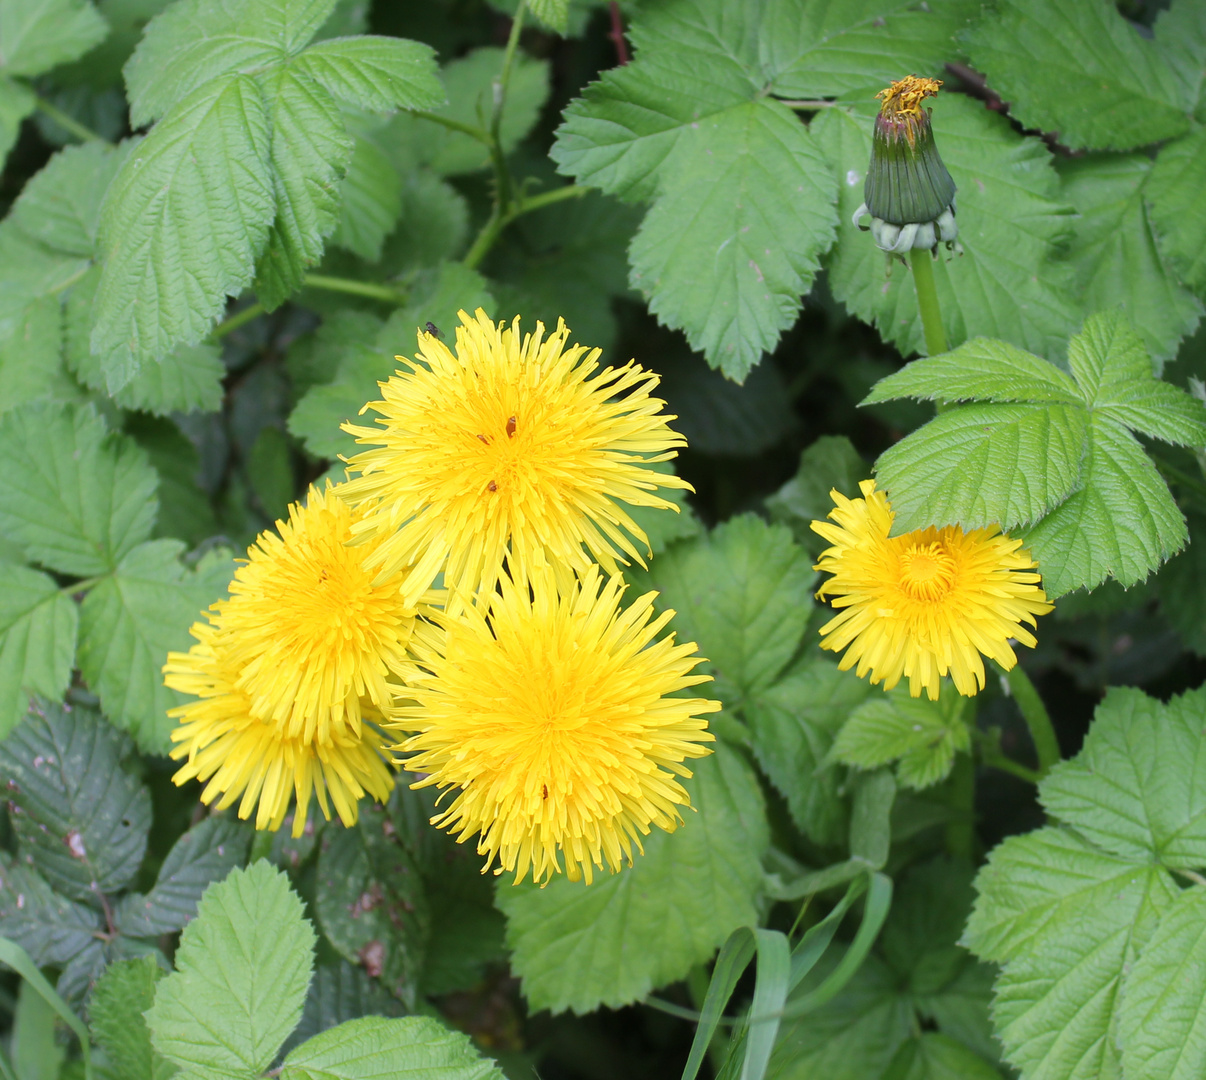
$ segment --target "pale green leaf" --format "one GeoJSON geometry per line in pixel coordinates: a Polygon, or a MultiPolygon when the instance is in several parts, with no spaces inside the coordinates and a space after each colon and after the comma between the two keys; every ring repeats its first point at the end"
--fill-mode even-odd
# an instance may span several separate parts
{"type": "Polygon", "coordinates": [[[1166,705],[1134,689],[1111,688],[1098,709],[1080,754],[1056,766],[1039,787],[1040,799],[1047,810],[1106,851],[1141,863],[1153,859],[1168,868],[1192,868],[1206,865],[1206,755],[1202,754],[1206,692],[1197,691],[1173,698],[1166,705]]]}
{"type": "Polygon", "coordinates": [[[24,548],[30,558],[54,570],[80,576],[109,573],[130,550],[149,536],[157,509],[155,494],[157,478],[144,453],[129,437],[110,433],[93,408],[34,403],[0,416],[0,456],[8,464],[0,487],[0,525],[7,536],[24,548]]]}
{"type": "Polygon", "coordinates": [[[879,486],[886,489],[896,515],[894,530],[898,533],[934,524],[958,523],[968,530],[998,523],[1005,528],[1036,521],[1064,501],[1079,483],[1087,483],[1082,465],[1087,429],[1085,410],[1073,406],[1026,404],[968,404],[949,409],[909,437],[887,450],[876,463],[879,486]]]}
{"type": "Polygon", "coordinates": [[[312,1038],[289,1053],[281,1069],[282,1080],[376,1080],[404,1076],[420,1080],[503,1080],[503,1073],[493,1062],[481,1056],[468,1035],[449,1030],[437,1021],[428,1017],[383,1018],[374,1016],[352,1020],[312,1038]]]}
{"type": "MultiPolygon", "coordinates": [[[[1071,209],[1062,203],[1050,153],[1039,140],[1016,135],[1005,119],[986,111],[980,103],[960,95],[942,95],[934,108],[935,141],[958,188],[957,217],[963,256],[941,256],[932,265],[947,338],[955,346],[977,335],[1000,338],[1047,358],[1062,354],[1065,342],[1083,317],[1071,299],[1072,267],[1060,257],[1072,228],[1071,209]]],[[[850,220],[861,202],[871,149],[871,130],[876,105],[870,93],[856,105],[828,109],[811,124],[840,178],[838,241],[829,260],[831,289],[853,314],[871,323],[906,355],[925,350],[911,271],[886,256],[850,220]]]]}
{"type": "Polygon", "coordinates": [[[923,6],[908,0],[847,0],[839,5],[820,0],[800,0],[766,6],[758,40],[767,70],[773,79],[772,92],[781,97],[802,98],[832,97],[852,90],[877,89],[909,72],[935,76],[943,74],[943,65],[959,53],[954,34],[978,13],[975,6],[962,0],[936,0],[923,6]]]}
{"type": "Polygon", "coordinates": [[[265,78],[263,86],[272,129],[270,151],[276,200],[276,214],[264,251],[257,262],[255,289],[266,309],[273,310],[301,286],[304,270],[321,259],[325,239],[339,224],[339,186],[351,159],[353,140],[346,132],[336,101],[319,83],[292,67],[280,67],[265,78]]]}
{"type": "Polygon", "coordinates": [[[529,9],[535,17],[558,34],[566,35],[568,27],[569,0],[530,0],[529,9]]]}
{"type": "Polygon", "coordinates": [[[36,100],[32,92],[22,84],[9,79],[0,72],[0,168],[2,168],[19,134],[22,121],[32,113],[36,107],[36,100]]]}
{"type": "Polygon", "coordinates": [[[693,764],[694,778],[686,782],[695,809],[684,814],[684,823],[671,835],[655,828],[643,841],[644,854],[636,854],[634,864],[613,875],[604,873],[588,886],[559,877],[543,889],[532,885],[513,887],[505,877],[500,883],[495,901],[507,916],[512,969],[521,977],[524,996],[533,1010],[589,1012],[601,1005],[616,1007],[636,1001],[653,989],[684,977],[694,965],[706,962],[735,927],[755,924],[762,873],[759,861],[769,841],[761,794],[754,776],[736,752],[719,742],[715,754],[693,764]]]}
{"type": "Polygon", "coordinates": [[[1145,347],[1160,364],[1175,356],[1181,338],[1194,330],[1203,307],[1183,286],[1158,248],[1144,197],[1150,194],[1151,159],[1143,155],[1100,155],[1059,160],[1063,196],[1080,212],[1069,257],[1076,268],[1085,310],[1104,310],[1121,306],[1142,336],[1145,347]]]}
{"type": "Polygon", "coordinates": [[[26,237],[64,255],[90,260],[95,254],[101,206],[107,187],[125,158],[130,144],[115,149],[97,141],[62,149],[26,185],[18,199],[14,202],[9,220],[26,237]]]}
{"type": "Polygon", "coordinates": [[[716,675],[715,693],[726,701],[736,701],[771,685],[795,652],[805,630],[812,606],[810,561],[785,526],[769,525],[753,515],[742,515],[719,526],[708,535],[674,546],[651,562],[650,584],[661,592],[657,602],[659,609],[673,608],[677,613],[673,623],[679,642],[695,641],[709,663],[702,668],[716,675]]]}
{"type": "Polygon", "coordinates": [[[41,703],[0,745],[0,770],[9,782],[7,797],[21,812],[10,817],[22,856],[28,857],[58,893],[73,899],[94,900],[97,892],[114,894],[128,884],[137,873],[145,851],[151,815],[150,797],[140,780],[121,766],[132,749],[130,741],[91,710],[41,703]]]}
{"type": "Polygon", "coordinates": [[[356,36],[329,39],[310,46],[294,60],[292,66],[310,76],[333,95],[359,108],[380,112],[396,109],[433,109],[445,104],[445,94],[438,75],[434,52],[430,46],[419,42],[380,36],[356,36]]]}
{"type": "Polygon", "coordinates": [[[192,643],[188,629],[214,601],[221,599],[234,568],[228,549],[214,549],[191,571],[178,561],[185,547],[179,540],[152,540],[127,553],[113,572],[87,594],[81,609],[79,668],[101,701],[107,715],[129,732],[146,752],[165,753],[172,747],[168,736],[177,723],[166,715],[167,710],[193,699],[164,685],[162,671],[169,651],[186,651],[192,643]]]}
{"type": "Polygon", "coordinates": [[[89,0],[6,0],[0,8],[0,75],[21,76],[38,75],[82,55],[102,40],[108,31],[106,23],[89,0]]]}
{"type": "Polygon", "coordinates": [[[210,82],[235,73],[260,70],[285,60],[308,42],[334,8],[336,0],[245,0],[239,3],[214,4],[209,0],[179,0],[153,19],[124,69],[131,109],[131,123],[136,129],[164,115],[173,107],[210,82]]]}
{"type": "Polygon", "coordinates": [[[45,296],[30,301],[0,323],[8,332],[0,331],[0,413],[37,400],[78,401],[84,394],[66,372],[62,360],[62,311],[58,296],[45,296]]]}
{"type": "Polygon", "coordinates": [[[201,1075],[256,1076],[266,1070],[300,1017],[312,969],[315,937],[298,896],[290,890],[287,877],[262,859],[245,870],[234,870],[222,883],[211,886],[202,898],[196,919],[185,928],[175,957],[176,973],[160,982],[153,1007],[145,1013],[154,1049],[178,1065],[201,1075]]]}
{"type": "Polygon", "coordinates": [[[392,230],[402,210],[402,180],[386,153],[372,140],[357,136],[348,169],[340,188],[341,199],[338,223],[330,242],[351,251],[372,263],[380,259],[384,239],[392,230]]]}
{"type": "Polygon", "coordinates": [[[276,209],[270,160],[270,119],[261,89],[252,77],[235,73],[207,83],[181,103],[130,153],[106,195],[99,234],[107,257],[94,305],[93,350],[102,354],[107,381],[114,390],[129,380],[143,363],[159,359],[179,345],[198,342],[225,306],[227,295],[239,293],[252,279],[254,260],[265,240],[276,209]]]}
{"type": "Polygon", "coordinates": [[[1206,9],[1191,0],[1176,0],[1157,15],[1153,37],[1163,57],[1182,86],[1182,99],[1193,107],[1196,102],[1195,117],[1199,122],[1206,120],[1206,101],[1203,97],[1206,68],[1206,9]]]}
{"type": "Polygon", "coordinates": [[[110,966],[98,982],[89,1003],[90,1028],[97,1042],[104,1048],[107,1060],[116,1080],[167,1080],[175,1071],[174,1067],[160,1056],[151,1046],[149,1032],[143,1014],[153,1003],[157,984],[167,974],[151,956],[138,959],[125,960],[110,966]]]}
{"type": "Polygon", "coordinates": [[[300,338],[286,351],[285,362],[296,396],[301,397],[313,386],[329,383],[334,379],[347,351],[360,347],[373,348],[384,321],[360,308],[338,310],[326,316],[316,331],[300,338]]]}
{"type": "Polygon", "coordinates": [[[4,737],[20,720],[28,708],[30,694],[38,694],[53,700],[60,699],[70,682],[78,623],[78,610],[69,596],[61,592],[55,581],[46,575],[23,567],[0,562],[0,738],[4,737]]]}
{"type": "Polygon", "coordinates": [[[993,15],[979,23],[966,38],[973,65],[988,76],[989,86],[1010,103],[1011,114],[1026,127],[1057,133],[1062,144],[1071,148],[1123,150],[1176,136],[1188,130],[1193,101],[1187,100],[1183,85],[1152,42],[1143,39],[1134,27],[1126,22],[1110,0],[1067,0],[1057,5],[1041,0],[1002,0],[993,15]]]}
{"type": "Polygon", "coordinates": [[[1206,186],[1206,128],[1198,128],[1194,132],[1163,147],[1157,155],[1145,193],[1150,205],[1151,219],[1160,247],[1185,282],[1200,296],[1206,296],[1206,212],[1199,194],[1206,186]]]}
{"type": "Polygon", "coordinates": [[[1193,1080],[1206,1072],[1206,888],[1190,887],[1174,899],[1137,960],[1125,975],[1119,1018],[1119,1035],[1124,1073],[1129,1080],[1193,1080]]]}
{"type": "Polygon", "coordinates": [[[844,774],[828,757],[834,736],[849,715],[873,691],[869,684],[837,670],[837,665],[815,653],[794,665],[772,685],[755,693],[743,711],[750,728],[753,750],[760,766],[786,800],[794,822],[816,843],[835,846],[845,838],[849,814],[842,793],[844,774]]]}

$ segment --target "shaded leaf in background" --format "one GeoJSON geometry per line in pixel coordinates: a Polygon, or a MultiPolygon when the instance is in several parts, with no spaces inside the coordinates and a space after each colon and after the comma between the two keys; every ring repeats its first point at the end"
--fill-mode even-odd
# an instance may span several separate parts
{"type": "Polygon", "coordinates": [[[1199,128],[1192,133],[1165,145],[1157,156],[1146,191],[1153,223],[1160,247],[1184,280],[1200,297],[1206,297],[1206,215],[1198,195],[1206,183],[1206,132],[1199,128]]]}
{"type": "Polygon", "coordinates": [[[89,1003],[90,1028],[97,1042],[104,1048],[109,1065],[116,1075],[116,1080],[166,1080],[177,1070],[153,1049],[143,1013],[153,1005],[157,983],[167,974],[151,956],[140,959],[125,960],[110,966],[98,982],[89,1003]]]}
{"type": "Polygon", "coordinates": [[[281,1053],[286,1055],[295,1047],[312,1037],[351,1020],[370,1015],[388,1017],[400,1015],[403,1011],[400,1003],[388,993],[360,967],[341,959],[333,966],[320,965],[314,970],[299,1023],[284,1043],[281,1053]]]}
{"type": "Polygon", "coordinates": [[[0,856],[0,934],[16,942],[28,952],[36,964],[64,966],[80,956],[99,952],[98,934],[101,930],[103,917],[100,911],[84,904],[69,900],[55,892],[33,866],[12,859],[6,853],[0,856]]]}
{"type": "Polygon", "coordinates": [[[0,19],[0,73],[12,76],[28,76],[37,75],[83,54],[103,39],[109,29],[106,23],[89,0],[6,0],[0,19]]]}
{"type": "Polygon", "coordinates": [[[331,243],[344,248],[371,262],[375,262],[380,258],[385,237],[391,232],[402,210],[402,180],[385,151],[372,138],[357,132],[350,162],[342,183],[338,224],[330,239],[331,243]]]}
{"type": "Polygon", "coordinates": [[[644,841],[644,854],[635,855],[633,866],[598,879],[590,887],[558,877],[543,889],[532,885],[499,884],[495,901],[508,917],[507,941],[512,950],[511,967],[521,978],[524,995],[531,1008],[584,1013],[603,1005],[615,1007],[636,1001],[655,988],[684,977],[694,965],[705,962],[735,927],[756,924],[755,904],[762,885],[761,857],[769,841],[761,794],[752,771],[735,751],[718,742],[716,753],[694,764],[694,778],[685,782],[695,810],[684,813],[684,824],[671,835],[655,829],[644,841]]]}
{"type": "Polygon", "coordinates": [[[822,436],[803,450],[796,475],[765,501],[772,521],[788,524],[796,540],[815,559],[826,545],[826,541],[811,529],[811,521],[824,521],[835,506],[830,492],[835,489],[849,498],[858,498],[859,483],[868,476],[869,466],[845,436],[822,436]]]}

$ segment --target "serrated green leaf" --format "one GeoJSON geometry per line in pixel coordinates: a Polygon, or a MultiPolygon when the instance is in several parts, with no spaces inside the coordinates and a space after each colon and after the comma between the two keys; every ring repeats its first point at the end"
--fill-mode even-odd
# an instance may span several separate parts
{"type": "Polygon", "coordinates": [[[463,247],[468,232],[469,216],[468,203],[463,195],[429,168],[424,167],[403,173],[401,209],[397,225],[383,247],[382,266],[397,274],[406,274],[437,265],[457,255],[463,247]]]}
{"type": "Polygon", "coordinates": [[[760,32],[760,46],[768,53],[764,61],[773,78],[772,93],[791,98],[832,97],[849,91],[882,86],[910,71],[920,75],[942,75],[943,65],[958,52],[954,36],[976,12],[973,6],[960,0],[943,0],[920,7],[907,0],[852,0],[836,6],[820,0],[799,0],[768,6],[760,32]]]}
{"type": "Polygon", "coordinates": [[[323,831],[318,863],[315,907],[326,936],[339,953],[351,962],[363,964],[393,995],[413,1009],[423,965],[431,916],[422,881],[410,853],[398,843],[391,842],[392,826],[379,810],[362,808],[359,825],[347,829],[332,825],[323,831]]]}
{"type": "Polygon", "coordinates": [[[51,295],[32,300],[5,322],[10,330],[7,335],[0,331],[0,413],[39,400],[62,401],[78,400],[84,395],[63,368],[63,313],[59,297],[51,295]]]}
{"type": "Polygon", "coordinates": [[[511,968],[521,977],[524,996],[533,1010],[588,1012],[602,1005],[616,1007],[637,1000],[653,989],[685,976],[693,965],[705,962],[735,927],[756,924],[756,900],[763,880],[759,861],[769,841],[761,794],[751,769],[727,746],[718,743],[716,753],[693,764],[695,777],[686,784],[696,811],[685,814],[685,823],[671,835],[655,829],[643,842],[646,851],[618,873],[598,878],[589,886],[559,878],[546,887],[499,885],[495,901],[508,917],[508,943],[512,950],[511,968]]]}
{"type": "Polygon", "coordinates": [[[6,853],[0,856],[0,935],[15,941],[28,952],[36,964],[64,966],[77,957],[98,947],[97,933],[101,930],[103,915],[95,909],[58,895],[33,867],[11,859],[6,853]]]}
{"type": "Polygon", "coordinates": [[[70,898],[95,901],[96,893],[115,893],[134,879],[145,851],[150,820],[150,797],[140,781],[122,768],[121,762],[133,748],[125,737],[90,710],[43,703],[34,706],[29,715],[0,746],[0,770],[9,779],[8,799],[21,811],[10,818],[21,849],[57,891],[70,898]]]}
{"type": "Polygon", "coordinates": [[[156,883],[146,895],[134,893],[124,897],[114,912],[114,919],[121,932],[132,937],[154,938],[183,928],[195,916],[202,894],[211,883],[223,880],[229,872],[246,861],[250,838],[248,828],[236,821],[220,818],[208,818],[181,836],[172,847],[159,870],[156,883]]]}
{"type": "Polygon", "coordinates": [[[1200,296],[1206,295],[1206,213],[1196,195],[1206,183],[1206,129],[1199,128],[1190,135],[1167,144],[1158,154],[1145,193],[1149,201],[1152,221],[1160,247],[1187,285],[1200,296]]]}
{"type": "Polygon", "coordinates": [[[102,212],[100,236],[106,259],[94,306],[93,351],[101,353],[108,383],[115,390],[129,380],[143,363],[159,359],[180,344],[197,343],[224,307],[228,294],[236,294],[251,282],[254,260],[265,241],[276,210],[270,154],[273,147],[268,110],[259,84],[248,75],[234,74],[211,80],[185,99],[131,152],[110,186],[102,212]]]}
{"type": "Polygon", "coordinates": [[[1123,1069],[1129,1080],[1189,1080],[1206,1072],[1206,1034],[1200,1022],[1206,1003],[1206,889],[1192,886],[1174,899],[1137,960],[1125,975],[1118,1027],[1123,1069]]]}
{"type": "Polygon", "coordinates": [[[145,1013],[154,1049],[181,1067],[206,1075],[255,1076],[266,1070],[300,1017],[312,969],[315,937],[298,896],[290,890],[287,877],[262,859],[245,870],[234,870],[222,883],[211,886],[202,898],[196,919],[185,928],[175,957],[176,973],[159,983],[153,1007],[145,1013]]]}
{"type": "Polygon", "coordinates": [[[316,81],[292,67],[280,67],[264,79],[263,87],[272,129],[270,155],[276,199],[276,214],[264,251],[257,262],[255,287],[258,297],[268,310],[274,310],[301,286],[305,269],[321,259],[325,239],[339,224],[339,186],[351,158],[353,141],[346,132],[335,99],[316,81]]]}
{"type": "Polygon", "coordinates": [[[948,409],[916,433],[887,450],[875,465],[880,484],[888,493],[896,518],[893,528],[898,534],[934,523],[960,523],[966,530],[999,523],[1006,528],[1035,521],[1065,501],[1079,484],[1087,484],[1082,457],[1089,429],[1084,409],[1061,405],[1015,404],[970,404],[948,409]]]}
{"type": "Polygon", "coordinates": [[[812,520],[823,520],[834,507],[830,492],[835,489],[850,498],[858,498],[859,482],[867,477],[870,468],[845,436],[822,436],[802,451],[797,474],[765,502],[772,521],[788,524],[797,540],[814,558],[826,544],[810,527],[812,520]]]}
{"type": "Polygon", "coordinates": [[[539,20],[558,34],[565,35],[568,29],[568,22],[569,0],[532,0],[528,8],[539,20]]]}
{"type": "Polygon", "coordinates": [[[203,610],[223,594],[235,567],[228,550],[219,548],[206,555],[193,571],[185,568],[179,560],[185,545],[176,539],[151,540],[128,553],[111,574],[93,588],[85,598],[81,612],[79,663],[81,672],[98,695],[107,715],[132,735],[146,752],[166,754],[171,746],[169,735],[177,722],[167,717],[167,710],[190,700],[188,696],[165,687],[161,670],[170,650],[186,651],[192,642],[187,631],[203,610]]]}
{"type": "Polygon", "coordinates": [[[24,547],[30,558],[54,570],[81,576],[106,573],[150,533],[156,511],[155,488],[157,479],[144,454],[129,438],[110,434],[93,408],[33,403],[0,416],[0,455],[8,464],[0,489],[0,524],[9,537],[24,547]]]}
{"type": "Polygon", "coordinates": [[[396,109],[433,109],[445,104],[445,94],[438,75],[434,51],[427,44],[390,37],[372,36],[357,36],[330,39],[311,46],[299,55],[292,66],[308,75],[333,95],[359,108],[382,113],[396,109]]]}
{"type": "Polygon", "coordinates": [[[233,5],[209,3],[205,0],[180,0],[152,20],[124,70],[130,100],[132,125],[139,128],[158,118],[206,84],[239,71],[253,71],[285,60],[307,43],[333,10],[336,0],[253,0],[233,5]]]}
{"type": "Polygon", "coordinates": [[[657,607],[677,611],[674,624],[679,642],[695,640],[717,680],[714,691],[724,700],[734,702],[770,686],[793,655],[803,635],[812,606],[812,570],[806,553],[795,544],[787,527],[771,525],[752,515],[743,515],[722,524],[706,536],[674,546],[652,562],[648,579],[661,592],[657,607]]]}
{"type": "Polygon", "coordinates": [[[26,185],[18,199],[14,202],[9,220],[27,238],[65,255],[88,259],[94,257],[101,206],[107,187],[124,159],[128,146],[118,149],[96,141],[60,150],[26,185]]]}
{"type": "Polygon", "coordinates": [[[19,134],[22,121],[36,109],[36,99],[31,91],[22,84],[9,79],[0,72],[0,168],[2,168],[19,134]]]}
{"type": "Polygon", "coordinates": [[[988,76],[990,86],[1008,102],[1013,116],[1026,127],[1058,133],[1060,142],[1073,149],[1123,150],[1180,135],[1187,130],[1194,102],[1187,99],[1182,85],[1153,42],[1145,41],[1108,0],[1071,0],[1054,6],[1039,0],[1004,0],[990,17],[979,23],[965,38],[973,65],[988,76]]]}
{"type": "Polygon", "coordinates": [[[110,966],[98,982],[89,1003],[90,1028],[97,1042],[104,1048],[109,1066],[117,1080],[166,1080],[177,1070],[152,1048],[148,1029],[143,1014],[153,1003],[157,984],[167,974],[152,957],[120,961],[110,966]]]}
{"type": "Polygon", "coordinates": [[[828,759],[833,737],[849,715],[872,691],[868,683],[838,671],[837,665],[814,654],[794,665],[772,685],[755,693],[744,709],[758,763],[785,798],[794,821],[809,838],[821,845],[837,845],[845,837],[850,812],[842,795],[843,771],[828,759]]]}
{"type": "Polygon", "coordinates": [[[943,694],[938,702],[908,696],[907,690],[898,690],[866,700],[854,709],[835,738],[831,752],[834,760],[863,769],[873,769],[898,760],[897,776],[902,785],[916,789],[925,788],[945,778],[953,765],[956,752],[970,750],[970,733],[963,716],[965,699],[955,694],[943,694]]]}
{"type": "Polygon", "coordinates": [[[343,1024],[302,1044],[289,1054],[281,1069],[282,1080],[364,1080],[369,1077],[412,1075],[418,1080],[503,1080],[503,1074],[491,1060],[482,1058],[467,1035],[449,1030],[437,1021],[427,1017],[386,1018],[364,1017],[343,1024]]]}
{"type": "Polygon", "coordinates": [[[1189,102],[1191,109],[1196,103],[1195,118],[1199,121],[1206,119],[1206,103],[1203,99],[1203,70],[1206,66],[1206,12],[1198,4],[1178,0],[1159,13],[1155,22],[1153,37],[1163,59],[1171,68],[1174,75],[1182,84],[1182,100],[1189,102]]]}
{"type": "Polygon", "coordinates": [[[1122,306],[1140,333],[1148,350],[1159,364],[1175,355],[1181,338],[1195,329],[1203,307],[1183,286],[1158,248],[1144,198],[1150,193],[1151,159],[1144,155],[1099,155],[1093,157],[1058,160],[1063,195],[1080,213],[1068,258],[1076,265],[1081,294],[1087,310],[1104,310],[1122,306]]]}
{"type": "MultiPolygon", "coordinates": [[[[1001,338],[1046,357],[1058,356],[1083,317],[1071,297],[1072,267],[1061,258],[1072,227],[1072,209],[1062,203],[1050,153],[1038,139],[1019,137],[1005,120],[962,95],[944,95],[938,101],[933,122],[936,142],[958,189],[959,239],[965,254],[934,261],[933,272],[948,341],[957,345],[978,334],[1001,338]]],[[[911,272],[891,261],[850,220],[861,199],[871,151],[871,133],[876,104],[869,93],[856,104],[829,108],[812,123],[814,134],[841,176],[838,239],[828,260],[832,293],[855,315],[871,323],[906,355],[924,351],[924,340],[911,272]]]]}
{"type": "Polygon", "coordinates": [[[354,149],[340,191],[339,223],[331,236],[331,243],[344,248],[371,262],[380,260],[384,239],[392,230],[402,209],[402,182],[389,157],[374,141],[356,135],[354,149]]]}
{"type": "Polygon", "coordinates": [[[0,11],[0,73],[12,76],[29,76],[38,75],[82,55],[103,39],[108,31],[108,26],[92,4],[84,0],[6,0],[0,11]]]}
{"type": "Polygon", "coordinates": [[[201,469],[201,458],[197,449],[176,424],[168,420],[143,416],[127,418],[126,429],[147,452],[160,478],[159,493],[160,508],[153,536],[181,539],[192,547],[220,532],[209,496],[199,487],[198,480],[201,469]]]}
{"type": "Polygon", "coordinates": [[[923,1032],[902,1046],[883,1075],[883,1080],[1001,1080],[1001,1074],[981,1057],[954,1039],[935,1032],[923,1032]]]}
{"type": "Polygon", "coordinates": [[[1206,655],[1206,516],[1190,511],[1187,515],[1190,543],[1164,567],[1153,581],[1162,612],[1179,633],[1185,647],[1200,656],[1206,655]]]}
{"type": "Polygon", "coordinates": [[[1206,711],[1206,692],[1197,691],[1174,698],[1165,705],[1135,689],[1111,688],[1098,708],[1081,753],[1055,767],[1039,787],[1040,799],[1047,810],[1106,851],[1141,863],[1152,859],[1169,868],[1191,868],[1206,865],[1206,758],[1202,758],[1202,719],[1206,711]]]}
{"type": "Polygon", "coordinates": [[[402,1005],[382,989],[379,982],[372,979],[362,967],[340,959],[335,966],[318,965],[314,971],[300,1021],[283,1046],[282,1051],[286,1055],[305,1041],[348,1021],[367,1016],[384,1017],[401,1015],[402,1005]]]}
{"type": "Polygon", "coordinates": [[[53,700],[61,698],[70,681],[78,623],[78,608],[49,576],[23,567],[0,562],[0,738],[5,737],[27,712],[30,694],[39,694],[53,700]]]}

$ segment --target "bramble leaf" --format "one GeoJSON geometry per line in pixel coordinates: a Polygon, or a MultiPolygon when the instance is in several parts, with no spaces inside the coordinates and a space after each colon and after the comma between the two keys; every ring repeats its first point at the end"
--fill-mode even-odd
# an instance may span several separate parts
{"type": "Polygon", "coordinates": [[[36,98],[30,90],[20,83],[9,79],[0,72],[0,168],[2,168],[19,134],[22,121],[36,109],[36,98]]]}
{"type": "MultiPolygon", "coordinates": [[[[300,1021],[283,1046],[281,1051],[286,1054],[305,1041],[347,1021],[370,1015],[381,1017],[401,1015],[403,1007],[359,966],[340,959],[335,966],[319,965],[314,970],[300,1021]]],[[[288,837],[283,828],[276,837],[288,837]]]]}
{"type": "Polygon", "coordinates": [[[63,63],[76,59],[101,41],[108,32],[108,25],[89,0],[5,0],[0,16],[0,76],[28,76],[39,75],[63,63]]]}
{"type": "Polygon", "coordinates": [[[1199,128],[1190,134],[1165,145],[1157,155],[1145,193],[1149,203],[1152,222],[1160,248],[1181,276],[1182,280],[1201,297],[1206,297],[1206,210],[1198,196],[1206,184],[1206,129],[1199,128]]]}
{"type": "Polygon", "coordinates": [[[568,31],[568,18],[569,0],[532,0],[529,6],[533,14],[542,22],[556,32],[563,35],[568,31]]]}
{"type": "Polygon", "coordinates": [[[377,112],[387,112],[396,108],[415,109],[433,109],[443,105],[445,98],[432,48],[420,42],[371,35],[328,39],[310,46],[295,59],[291,66],[312,78],[334,96],[359,108],[377,112]]]}
{"type": "Polygon", "coordinates": [[[16,942],[28,952],[36,964],[64,966],[83,954],[99,950],[97,935],[101,928],[102,914],[98,910],[67,899],[55,892],[33,866],[11,859],[6,852],[0,855],[0,934],[16,942]]]}
{"type": "Polygon", "coordinates": [[[751,770],[733,750],[718,742],[716,753],[693,764],[694,778],[686,783],[696,812],[686,811],[684,824],[671,835],[655,829],[643,841],[645,853],[634,855],[634,864],[613,875],[602,873],[589,887],[560,877],[543,888],[531,885],[513,886],[504,878],[496,894],[496,903],[507,916],[512,968],[523,980],[523,993],[531,1008],[584,1013],[602,1005],[617,1007],[639,999],[651,990],[685,976],[694,964],[705,962],[735,927],[754,924],[762,876],[759,860],[769,841],[761,794],[751,770]]]}
{"type": "Polygon", "coordinates": [[[402,210],[402,180],[387,155],[374,140],[357,134],[347,172],[342,182],[338,225],[330,238],[331,243],[344,248],[371,262],[380,260],[384,239],[393,229],[402,210]]]}
{"type": "Polygon", "coordinates": [[[125,960],[111,965],[97,983],[89,1004],[90,1028],[97,1041],[105,1050],[107,1059],[118,1080],[167,1080],[176,1069],[153,1049],[143,1012],[153,1005],[156,986],[167,974],[152,956],[137,959],[125,960]]]}
{"type": "Polygon", "coordinates": [[[30,694],[38,694],[52,700],[60,700],[70,681],[78,624],[78,608],[48,575],[20,566],[0,562],[0,738],[5,737],[27,712],[30,694]]]}

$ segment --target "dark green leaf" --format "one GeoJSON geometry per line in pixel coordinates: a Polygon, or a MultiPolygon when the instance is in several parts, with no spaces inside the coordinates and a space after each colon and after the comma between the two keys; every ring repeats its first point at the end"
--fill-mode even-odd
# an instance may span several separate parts
{"type": "Polygon", "coordinates": [[[379,982],[371,978],[362,968],[340,959],[335,966],[318,966],[314,971],[299,1024],[286,1041],[282,1050],[287,1054],[300,1044],[311,1038],[348,1021],[369,1015],[387,1017],[399,1015],[402,1010],[400,1003],[383,990],[379,982]]]}
{"type": "Polygon", "coordinates": [[[36,964],[62,966],[86,952],[98,947],[97,934],[101,929],[103,915],[95,909],[67,899],[54,892],[34,867],[10,859],[5,855],[0,858],[0,935],[16,942],[30,954],[36,964]]]}
{"type": "Polygon", "coordinates": [[[773,521],[781,522],[791,527],[796,540],[815,558],[827,543],[810,528],[812,520],[824,520],[835,505],[829,493],[835,489],[849,498],[859,497],[859,482],[868,477],[869,467],[845,436],[822,436],[803,451],[796,475],[765,502],[773,521]]]}
{"type": "Polygon", "coordinates": [[[392,230],[402,210],[402,180],[386,153],[371,139],[357,135],[351,159],[340,190],[341,197],[338,223],[330,242],[351,251],[372,263],[380,259],[384,239],[392,230]]]}
{"type": "Polygon", "coordinates": [[[103,1048],[116,1080],[166,1080],[177,1070],[151,1047],[149,1029],[142,1014],[153,1005],[157,983],[167,974],[152,957],[120,961],[110,966],[98,982],[89,1003],[90,1026],[95,1039],[103,1048]]]}
{"type": "Polygon", "coordinates": [[[1167,144],[1157,156],[1146,191],[1150,204],[1152,220],[1160,247],[1186,283],[1202,297],[1206,290],[1206,214],[1197,195],[1206,183],[1206,132],[1200,128],[1191,134],[1167,144]]]}
{"type": "Polygon", "coordinates": [[[68,595],[64,594],[50,576],[22,567],[0,562],[0,738],[6,735],[27,711],[31,692],[55,700],[61,698],[70,680],[78,625],[78,610],[68,595]]]}

